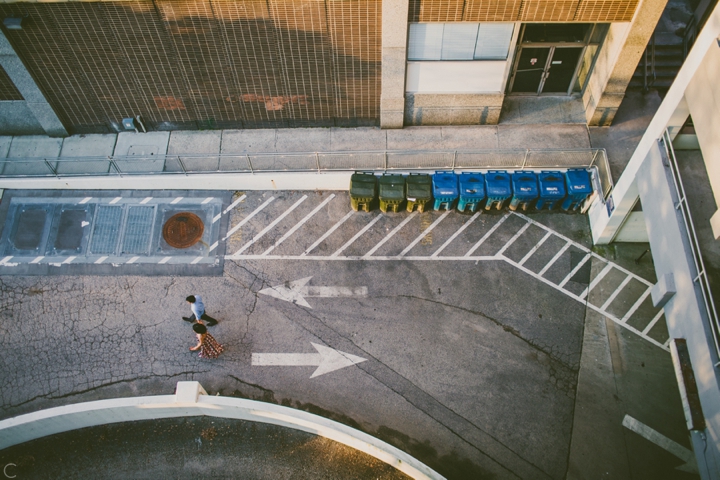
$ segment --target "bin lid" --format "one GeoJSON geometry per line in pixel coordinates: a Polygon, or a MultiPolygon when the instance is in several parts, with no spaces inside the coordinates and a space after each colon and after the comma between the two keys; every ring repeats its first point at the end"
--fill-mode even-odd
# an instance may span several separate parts
{"type": "Polygon", "coordinates": [[[565,174],[568,190],[570,194],[591,194],[593,190],[590,177],[590,173],[584,169],[570,169],[565,174]]]}
{"type": "Polygon", "coordinates": [[[504,171],[489,171],[485,176],[486,189],[488,197],[509,197],[512,195],[511,180],[510,175],[504,171]]]}
{"type": "Polygon", "coordinates": [[[413,197],[415,200],[427,200],[429,201],[432,197],[432,187],[431,183],[413,183],[409,181],[406,184],[406,195],[410,201],[413,197]]]}
{"type": "Polygon", "coordinates": [[[518,197],[536,198],[539,194],[537,176],[534,172],[516,172],[512,174],[512,183],[514,195],[518,197]]]}
{"type": "Polygon", "coordinates": [[[384,175],[379,178],[379,197],[387,199],[405,199],[405,176],[394,174],[389,175],[384,175]]]}
{"type": "Polygon", "coordinates": [[[350,189],[350,195],[354,197],[374,197],[376,190],[376,178],[374,175],[362,174],[354,174],[351,176],[350,189]]]}
{"type": "Polygon", "coordinates": [[[433,193],[436,196],[442,196],[446,197],[451,196],[458,196],[458,176],[451,172],[437,172],[432,175],[433,193]]]}
{"type": "Polygon", "coordinates": [[[465,199],[470,198],[477,199],[481,199],[485,197],[485,185],[484,176],[482,173],[464,172],[459,175],[460,197],[465,199]]]}
{"type": "Polygon", "coordinates": [[[552,198],[550,199],[564,198],[566,194],[566,189],[563,173],[554,171],[548,172],[545,171],[538,174],[538,179],[540,190],[540,198],[552,198]]]}

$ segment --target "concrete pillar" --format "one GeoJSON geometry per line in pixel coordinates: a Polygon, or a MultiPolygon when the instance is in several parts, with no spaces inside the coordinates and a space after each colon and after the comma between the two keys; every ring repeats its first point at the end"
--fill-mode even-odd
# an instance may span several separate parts
{"type": "Polygon", "coordinates": [[[0,63],[25,100],[27,106],[47,135],[54,137],[67,137],[68,133],[55,112],[10,44],[4,34],[0,30],[0,63]]]}
{"type": "Polygon", "coordinates": [[[380,125],[382,129],[393,128],[403,128],[405,102],[405,78],[407,51],[407,36],[409,0],[383,0],[382,5],[382,78],[380,108],[380,125]]]}
{"type": "Polygon", "coordinates": [[[633,20],[632,24],[612,24],[609,31],[603,50],[594,70],[591,78],[594,88],[588,88],[584,97],[586,106],[586,117],[590,126],[606,126],[611,124],[619,106],[623,99],[628,85],[665,7],[667,0],[643,0],[638,7],[633,20]]]}

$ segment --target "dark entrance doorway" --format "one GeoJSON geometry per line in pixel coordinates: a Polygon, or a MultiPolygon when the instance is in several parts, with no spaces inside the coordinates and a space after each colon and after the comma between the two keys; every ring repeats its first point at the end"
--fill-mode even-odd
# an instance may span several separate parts
{"type": "Polygon", "coordinates": [[[584,47],[562,47],[558,46],[540,47],[521,47],[520,53],[516,62],[515,72],[511,81],[510,93],[538,94],[562,94],[566,95],[570,93],[576,70],[584,47]]]}

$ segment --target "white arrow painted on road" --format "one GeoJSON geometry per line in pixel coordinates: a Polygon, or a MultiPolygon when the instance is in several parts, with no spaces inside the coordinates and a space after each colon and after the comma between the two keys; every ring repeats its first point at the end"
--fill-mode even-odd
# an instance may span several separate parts
{"type": "Polygon", "coordinates": [[[693,452],[663,435],[632,417],[626,414],[623,420],[622,425],[638,434],[682,460],[685,464],[675,468],[679,470],[691,473],[698,474],[698,470],[696,458],[693,452]]]}
{"type": "Polygon", "coordinates": [[[363,286],[354,288],[331,286],[306,286],[312,277],[306,277],[282,285],[278,285],[260,290],[259,293],[264,294],[282,300],[294,303],[308,308],[312,308],[305,299],[305,297],[337,297],[366,296],[368,292],[367,287],[363,286]]]}
{"type": "Polygon", "coordinates": [[[311,342],[313,346],[318,352],[317,354],[309,353],[252,353],[252,359],[251,364],[254,366],[316,366],[318,367],[311,376],[311,378],[346,367],[366,361],[366,359],[311,342]]]}

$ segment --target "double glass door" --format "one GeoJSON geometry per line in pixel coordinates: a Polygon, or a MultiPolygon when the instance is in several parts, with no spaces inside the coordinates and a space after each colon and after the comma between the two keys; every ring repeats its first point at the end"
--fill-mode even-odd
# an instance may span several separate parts
{"type": "Polygon", "coordinates": [[[558,94],[567,95],[571,93],[574,78],[584,47],[548,46],[524,46],[520,49],[510,87],[510,93],[533,94],[558,94]]]}

